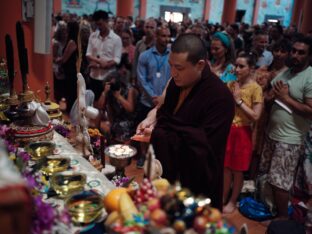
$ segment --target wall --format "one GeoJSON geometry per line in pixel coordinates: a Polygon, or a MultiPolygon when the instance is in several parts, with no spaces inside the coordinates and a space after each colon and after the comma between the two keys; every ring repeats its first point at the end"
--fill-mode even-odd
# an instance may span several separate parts
{"type": "MultiPolygon", "coordinates": [[[[205,0],[147,0],[147,10],[146,17],[152,17],[159,18],[159,10],[161,5],[170,6],[178,6],[191,8],[190,17],[192,19],[202,19],[205,0]]],[[[107,11],[111,11],[115,16],[116,12],[116,0],[63,0],[62,6],[63,12],[67,11],[75,13],[79,15],[86,14],[92,14],[95,9],[102,9],[107,11]],[[75,6],[74,3],[78,3],[75,6]]],[[[289,26],[290,23],[293,5],[294,0],[260,0],[260,4],[257,23],[259,24],[263,23],[266,15],[278,15],[284,17],[283,24],[285,26],[289,26]]],[[[225,0],[211,0],[209,23],[220,23],[222,17],[223,5],[225,0]]],[[[237,0],[237,9],[242,10],[246,10],[246,13],[242,21],[251,24],[253,13],[254,0],[237,0]]],[[[134,0],[134,18],[138,15],[140,3],[140,0],[134,0]]]]}
{"type": "Polygon", "coordinates": [[[189,0],[148,0],[147,3],[147,11],[146,16],[149,17],[153,17],[157,18],[160,16],[159,13],[160,6],[162,5],[166,6],[183,7],[191,8],[191,10],[189,16],[192,19],[202,19],[204,6],[204,0],[199,0],[195,1],[189,0]]]}
{"type": "Polygon", "coordinates": [[[244,16],[242,20],[244,22],[250,24],[252,24],[253,10],[255,0],[238,0],[237,3],[237,10],[244,10],[246,11],[244,16]]]}
{"type": "Polygon", "coordinates": [[[211,0],[211,3],[209,17],[209,23],[221,23],[223,9],[224,1],[227,1],[225,0],[211,0]]]}
{"type": "MultiPolygon", "coordinates": [[[[52,55],[42,55],[33,53],[34,47],[34,23],[32,19],[31,21],[22,23],[24,31],[25,43],[28,53],[29,68],[28,81],[31,90],[35,91],[40,90],[42,91],[39,94],[40,98],[44,98],[44,84],[48,81],[51,87],[51,94],[53,94],[53,87],[52,64],[52,55]]],[[[15,26],[16,22],[22,19],[22,9],[21,0],[1,0],[0,17],[0,57],[6,57],[5,50],[5,34],[10,34],[13,42],[14,54],[14,68],[17,73],[14,81],[15,89],[17,92],[21,91],[22,84],[20,71],[19,66],[17,47],[15,26]]]]}
{"type": "Polygon", "coordinates": [[[284,26],[289,26],[290,24],[292,12],[293,4],[294,0],[261,0],[259,10],[257,23],[259,24],[263,23],[265,19],[265,15],[276,15],[281,16],[284,18],[283,23],[284,26]]]}
{"type": "Polygon", "coordinates": [[[114,0],[62,0],[62,11],[65,12],[75,13],[78,15],[88,14],[93,14],[94,11],[99,10],[104,10],[108,12],[111,12],[114,16],[116,13],[116,1],[114,0]]]}

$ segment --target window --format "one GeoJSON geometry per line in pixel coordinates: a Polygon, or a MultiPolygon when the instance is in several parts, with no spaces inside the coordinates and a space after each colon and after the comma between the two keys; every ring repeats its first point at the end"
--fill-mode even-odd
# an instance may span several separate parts
{"type": "Polygon", "coordinates": [[[179,12],[173,12],[165,11],[165,19],[168,23],[169,21],[177,23],[182,22],[183,18],[183,14],[179,12]]]}

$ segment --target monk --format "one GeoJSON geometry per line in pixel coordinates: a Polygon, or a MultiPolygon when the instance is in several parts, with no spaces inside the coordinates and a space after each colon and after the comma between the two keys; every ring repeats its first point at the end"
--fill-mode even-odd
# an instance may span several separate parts
{"type": "Polygon", "coordinates": [[[219,78],[211,72],[207,64],[207,55],[204,43],[197,36],[190,34],[183,34],[177,38],[172,45],[169,60],[172,78],[167,85],[163,104],[154,109],[148,114],[147,118],[138,125],[137,134],[146,135],[151,134],[151,142],[154,148],[156,156],[160,161],[163,167],[163,177],[167,178],[170,182],[180,181],[183,187],[188,187],[194,194],[201,194],[211,198],[213,207],[222,209],[223,172],[224,157],[227,138],[234,115],[234,102],[232,94],[219,78]]]}

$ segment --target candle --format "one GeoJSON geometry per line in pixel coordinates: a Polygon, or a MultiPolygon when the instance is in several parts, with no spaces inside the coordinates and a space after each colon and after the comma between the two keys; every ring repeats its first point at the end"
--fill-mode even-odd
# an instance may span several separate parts
{"type": "Polygon", "coordinates": [[[18,21],[16,24],[16,33],[17,39],[18,51],[20,67],[21,74],[22,78],[23,86],[23,91],[24,93],[27,89],[27,80],[26,76],[28,72],[28,65],[27,50],[25,47],[24,32],[21,23],[18,21]]]}

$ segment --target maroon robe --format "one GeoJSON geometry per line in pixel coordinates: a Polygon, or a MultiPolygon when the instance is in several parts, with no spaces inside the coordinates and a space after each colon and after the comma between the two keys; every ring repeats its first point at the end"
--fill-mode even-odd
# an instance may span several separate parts
{"type": "Polygon", "coordinates": [[[224,83],[218,78],[206,67],[203,72],[200,81],[195,85],[178,110],[174,115],[174,111],[179,99],[180,88],[176,86],[172,79],[167,89],[165,101],[163,105],[157,112],[157,123],[151,137],[151,141],[155,150],[156,156],[162,164],[164,173],[163,176],[171,182],[180,181],[183,187],[188,187],[193,193],[204,195],[212,199],[212,206],[222,209],[223,177],[223,168],[225,150],[227,138],[234,115],[234,100],[232,95],[224,83]]]}

